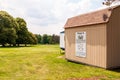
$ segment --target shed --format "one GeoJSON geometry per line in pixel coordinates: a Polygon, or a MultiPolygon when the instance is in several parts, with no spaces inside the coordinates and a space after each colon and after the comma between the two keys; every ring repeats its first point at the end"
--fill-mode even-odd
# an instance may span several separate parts
{"type": "Polygon", "coordinates": [[[93,12],[92,12],[85,14],[79,15],[68,19],[64,27],[65,29],[65,56],[67,60],[71,61],[78,62],[86,64],[95,66],[100,67],[107,69],[120,67],[120,6],[114,6],[105,9],[93,12]]]}
{"type": "Polygon", "coordinates": [[[65,36],[64,31],[63,31],[61,32],[60,33],[60,48],[63,50],[65,50],[65,38],[64,40],[65,36]]]}

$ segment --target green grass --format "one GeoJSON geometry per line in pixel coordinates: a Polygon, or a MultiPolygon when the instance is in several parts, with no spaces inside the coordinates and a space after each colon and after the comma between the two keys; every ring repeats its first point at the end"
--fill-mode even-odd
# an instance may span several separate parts
{"type": "Polygon", "coordinates": [[[27,47],[23,47],[5,48],[0,48],[0,80],[65,80],[73,78],[87,78],[96,77],[100,77],[100,80],[120,80],[120,70],[116,71],[112,71],[99,68],[97,68],[80,64],[78,64],[66,61],[64,58],[60,58],[60,56],[64,56],[64,54],[60,54],[60,50],[58,45],[38,45],[36,46],[27,47]]]}

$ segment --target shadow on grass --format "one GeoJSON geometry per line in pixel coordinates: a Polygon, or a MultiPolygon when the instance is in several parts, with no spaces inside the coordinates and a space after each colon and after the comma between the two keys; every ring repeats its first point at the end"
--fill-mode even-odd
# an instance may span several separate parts
{"type": "Polygon", "coordinates": [[[65,50],[61,50],[60,48],[60,54],[65,54],[65,50]]]}
{"type": "MultiPolygon", "coordinates": [[[[72,62],[78,64],[80,64],[92,67],[97,68],[98,68],[105,69],[100,67],[92,65],[91,65],[77,61],[67,59],[68,62],[72,62]]],[[[111,72],[116,72],[120,73],[120,67],[115,68],[106,69],[104,70],[113,71],[111,72]]]]}
{"type": "Polygon", "coordinates": [[[34,45],[30,45],[26,46],[4,46],[6,47],[0,46],[0,48],[16,48],[27,47],[34,47],[34,45]]]}
{"type": "Polygon", "coordinates": [[[62,51],[62,52],[59,53],[63,55],[66,53],[62,51]]]}
{"type": "Polygon", "coordinates": [[[112,69],[109,70],[112,71],[120,73],[120,67],[112,69]]]}

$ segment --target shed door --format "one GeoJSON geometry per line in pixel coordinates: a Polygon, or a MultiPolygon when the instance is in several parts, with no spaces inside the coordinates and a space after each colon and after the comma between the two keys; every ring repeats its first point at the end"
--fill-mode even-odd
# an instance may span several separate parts
{"type": "Polygon", "coordinates": [[[76,32],[75,36],[76,34],[76,39],[75,37],[76,41],[76,45],[75,47],[76,49],[75,48],[76,52],[76,56],[82,57],[86,57],[86,32],[76,32]]]}

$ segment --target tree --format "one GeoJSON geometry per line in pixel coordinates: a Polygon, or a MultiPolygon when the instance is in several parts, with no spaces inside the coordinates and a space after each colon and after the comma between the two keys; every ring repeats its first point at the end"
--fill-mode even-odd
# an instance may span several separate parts
{"type": "Polygon", "coordinates": [[[16,42],[18,45],[19,47],[19,44],[25,44],[26,47],[27,42],[28,44],[27,39],[28,38],[29,34],[27,27],[26,28],[27,25],[24,19],[22,18],[18,18],[20,17],[16,18],[16,20],[18,24],[19,28],[17,32],[18,37],[16,41],[16,42]]]}
{"type": "Polygon", "coordinates": [[[59,36],[58,36],[54,34],[52,36],[52,44],[56,44],[59,43],[59,36]]]}
{"type": "Polygon", "coordinates": [[[44,34],[42,38],[42,43],[44,44],[48,44],[49,43],[48,36],[47,34],[44,34]]]}
{"type": "Polygon", "coordinates": [[[29,32],[29,35],[27,39],[28,44],[37,44],[38,41],[37,38],[33,33],[29,32]]]}
{"type": "Polygon", "coordinates": [[[60,37],[57,35],[54,36],[55,44],[59,44],[60,37]]]}
{"type": "Polygon", "coordinates": [[[105,0],[105,2],[103,2],[103,5],[110,6],[111,4],[119,2],[120,0],[105,0]]]}
{"type": "Polygon", "coordinates": [[[14,18],[6,12],[4,11],[0,11],[0,44],[2,44],[2,46],[5,46],[6,43],[11,44],[15,44],[15,41],[17,37],[16,32],[16,28],[17,30],[18,26],[14,18]]]}
{"type": "Polygon", "coordinates": [[[39,34],[35,34],[37,38],[38,42],[38,43],[47,44],[58,44],[59,42],[59,36],[54,34],[53,35],[49,35],[45,34],[42,36],[39,34]]]}
{"type": "Polygon", "coordinates": [[[48,43],[51,44],[52,44],[52,36],[50,35],[48,35],[48,43]]]}
{"type": "Polygon", "coordinates": [[[13,44],[15,47],[17,43],[19,47],[19,44],[25,44],[26,47],[26,44],[36,44],[37,43],[37,39],[35,35],[28,31],[27,27],[27,23],[26,22],[23,18],[19,18],[19,17],[15,19],[10,15],[6,12],[4,11],[0,11],[0,44],[2,44],[2,46],[5,46],[5,44],[11,44],[9,45],[13,44]]]}
{"type": "Polygon", "coordinates": [[[41,44],[42,42],[42,36],[39,34],[35,34],[36,37],[38,42],[37,43],[41,44]]]}

